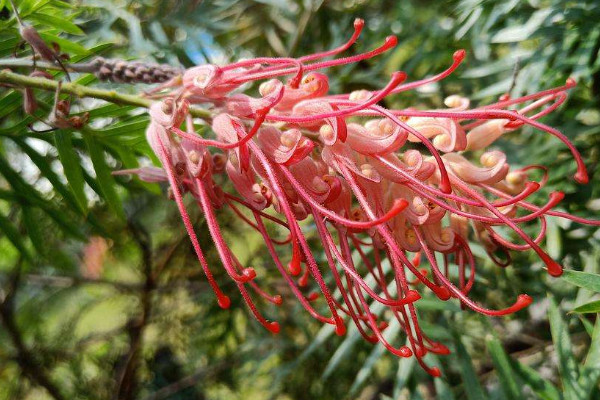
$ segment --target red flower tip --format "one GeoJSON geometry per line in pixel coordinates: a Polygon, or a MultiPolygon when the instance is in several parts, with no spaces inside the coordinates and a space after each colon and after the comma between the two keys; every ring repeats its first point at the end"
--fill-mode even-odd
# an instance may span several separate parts
{"type": "Polygon", "coordinates": [[[571,88],[576,86],[577,84],[576,80],[574,78],[570,77],[568,79],[567,77],[566,84],[567,88],[571,88]]]}
{"type": "Polygon", "coordinates": [[[280,295],[274,295],[272,299],[273,304],[277,305],[278,306],[282,304],[283,302],[282,296],[280,295]]]}
{"type": "Polygon", "coordinates": [[[520,310],[530,305],[533,301],[532,297],[526,294],[522,294],[518,296],[517,300],[513,306],[515,312],[516,311],[520,310]]]}
{"type": "Polygon", "coordinates": [[[382,45],[382,49],[390,49],[394,47],[398,44],[398,40],[396,36],[392,35],[386,37],[385,42],[383,47],[382,45]]]}
{"type": "Polygon", "coordinates": [[[454,52],[453,57],[454,61],[458,63],[463,61],[466,55],[466,51],[463,49],[461,49],[454,52]]]}
{"type": "Polygon", "coordinates": [[[406,358],[410,357],[414,354],[413,353],[410,348],[406,346],[402,346],[399,350],[399,355],[406,358]]]}
{"type": "Polygon", "coordinates": [[[229,297],[225,295],[222,295],[218,297],[218,305],[223,309],[227,309],[230,307],[231,303],[231,302],[229,297]]]}
{"type": "Polygon", "coordinates": [[[589,182],[589,178],[586,170],[584,169],[586,168],[581,168],[583,169],[578,170],[576,174],[575,173],[574,178],[578,183],[582,184],[586,184],[589,182]]]}
{"type": "Polygon", "coordinates": [[[435,367],[431,368],[428,371],[430,375],[434,377],[438,377],[441,376],[441,372],[440,372],[439,368],[435,367]]]}
{"type": "Polygon", "coordinates": [[[440,286],[436,286],[432,287],[432,289],[437,296],[437,297],[443,301],[446,301],[450,299],[451,295],[450,291],[446,287],[440,286]]]}
{"type": "Polygon", "coordinates": [[[365,21],[364,20],[360,18],[356,18],[353,25],[355,29],[355,30],[360,31],[364,27],[365,23],[365,21]]]}
{"type": "Polygon", "coordinates": [[[304,273],[300,279],[298,279],[298,285],[301,287],[306,287],[308,283],[308,269],[307,267],[307,271],[305,274],[304,273]]]}
{"type": "Polygon", "coordinates": [[[276,322],[272,321],[274,322],[269,322],[266,324],[266,328],[271,332],[275,334],[279,333],[280,331],[280,326],[278,322],[276,322]]]}
{"type": "Polygon", "coordinates": [[[256,277],[256,273],[254,269],[255,268],[248,267],[250,268],[246,268],[242,271],[242,275],[246,278],[246,281],[249,281],[255,278],[256,277]]]}
{"type": "Polygon", "coordinates": [[[441,355],[446,355],[450,354],[450,351],[448,347],[440,343],[434,343],[431,350],[433,353],[441,355]]]}
{"type": "Polygon", "coordinates": [[[555,192],[551,192],[550,195],[550,200],[552,203],[553,204],[557,204],[564,199],[565,195],[565,193],[561,191],[557,191],[555,192]]]}
{"type": "Polygon", "coordinates": [[[403,71],[397,71],[392,73],[391,80],[392,85],[397,85],[401,83],[407,79],[407,74],[403,71]]]}
{"type": "Polygon", "coordinates": [[[315,292],[311,292],[307,297],[307,300],[310,302],[317,300],[320,296],[319,293],[315,292]]]}
{"type": "Polygon", "coordinates": [[[542,252],[541,254],[538,253],[546,265],[549,274],[554,277],[558,277],[562,275],[563,271],[563,267],[561,265],[546,254],[542,252]]]}
{"type": "Polygon", "coordinates": [[[407,303],[411,303],[415,302],[421,298],[421,295],[415,290],[408,290],[405,295],[404,299],[407,303]]]}
{"type": "Polygon", "coordinates": [[[389,324],[385,321],[381,321],[378,326],[378,329],[381,331],[383,331],[389,327],[389,324]]]}
{"type": "Polygon", "coordinates": [[[452,193],[452,188],[449,180],[447,176],[442,175],[442,178],[439,185],[440,189],[443,193],[448,194],[452,193]]]}
{"type": "Polygon", "coordinates": [[[288,265],[288,269],[291,275],[296,276],[300,274],[302,272],[300,259],[295,257],[293,257],[291,261],[288,265]]]}
{"type": "Polygon", "coordinates": [[[341,336],[345,335],[346,333],[346,327],[342,319],[340,318],[335,320],[335,331],[336,335],[341,336]]]}

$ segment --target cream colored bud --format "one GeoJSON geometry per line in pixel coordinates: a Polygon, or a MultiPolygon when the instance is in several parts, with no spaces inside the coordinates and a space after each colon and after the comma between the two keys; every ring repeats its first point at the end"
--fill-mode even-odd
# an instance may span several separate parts
{"type": "Polygon", "coordinates": [[[520,185],[524,183],[526,179],[526,175],[522,172],[518,171],[512,171],[507,174],[506,179],[507,183],[511,185],[516,186],[520,185]]]}
{"type": "Polygon", "coordinates": [[[292,148],[296,143],[296,136],[293,131],[284,131],[280,138],[280,141],[282,145],[288,148],[292,148]]]}
{"type": "Polygon", "coordinates": [[[371,96],[371,92],[368,91],[363,89],[364,90],[357,90],[350,93],[349,98],[350,101],[363,101],[369,99],[371,96]]]}
{"type": "Polygon", "coordinates": [[[449,135],[445,134],[441,134],[443,135],[438,135],[434,137],[433,144],[434,146],[439,149],[441,148],[445,148],[449,146],[451,142],[449,135]]]}
{"type": "Polygon", "coordinates": [[[496,165],[498,161],[499,161],[497,156],[493,154],[489,153],[486,153],[481,156],[481,161],[484,167],[492,167],[496,165]]]}
{"type": "Polygon", "coordinates": [[[200,159],[200,155],[197,151],[193,150],[191,150],[188,154],[188,158],[192,163],[197,164],[199,163],[200,159]]]}
{"type": "Polygon", "coordinates": [[[263,97],[273,92],[273,91],[276,87],[276,83],[273,81],[269,81],[262,83],[259,87],[259,92],[263,97]]]}
{"type": "Polygon", "coordinates": [[[333,129],[330,125],[324,125],[320,128],[319,132],[322,137],[325,141],[332,141],[335,137],[335,133],[333,129]]]}
{"type": "Polygon", "coordinates": [[[375,175],[375,170],[371,164],[367,163],[360,165],[361,174],[362,173],[365,177],[369,178],[373,178],[375,175]]]}

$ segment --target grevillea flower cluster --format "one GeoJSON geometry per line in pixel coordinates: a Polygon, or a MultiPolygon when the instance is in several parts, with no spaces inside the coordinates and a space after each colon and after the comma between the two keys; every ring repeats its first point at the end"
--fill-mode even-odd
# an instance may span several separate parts
{"type": "Polygon", "coordinates": [[[458,50],[447,70],[424,80],[408,81],[405,72],[394,72],[385,87],[378,90],[360,90],[347,94],[329,94],[329,81],[324,69],[369,59],[394,48],[398,40],[390,35],[381,46],[364,53],[336,59],[356,41],[365,23],[357,19],[351,39],[336,49],[297,58],[253,58],[222,66],[200,64],[155,89],[147,140],[163,167],[146,167],[118,173],[137,173],[141,179],[152,182],[167,181],[199,261],[222,309],[230,307],[230,300],[217,283],[196,236],[182,197],[189,192],[202,211],[224,270],[232,278],[254,317],[272,333],[280,331],[279,324],[262,316],[252,296],[280,305],[283,298],[259,286],[256,271],[240,262],[224,238],[216,213],[231,212],[261,236],[272,261],[266,268],[278,271],[302,306],[317,320],[334,326],[336,334],[343,335],[350,320],[368,342],[379,342],[400,358],[414,356],[426,371],[437,377],[439,370],[422,362],[426,353],[447,354],[449,348],[428,338],[420,328],[415,305],[422,296],[417,289],[429,290],[443,302],[456,297],[463,307],[494,317],[516,312],[533,302],[527,294],[519,295],[509,307],[495,311],[484,307],[468,297],[475,281],[476,264],[469,242],[479,242],[498,266],[510,263],[510,251],[535,250],[552,276],[560,276],[563,268],[539,246],[546,233],[546,216],[557,216],[588,224],[599,224],[552,209],[563,199],[563,192],[553,192],[541,207],[527,200],[547,182],[546,167],[537,165],[511,169],[503,152],[489,148],[499,137],[527,125],[567,145],[578,167],[574,180],[585,184],[589,179],[580,154],[561,132],[538,121],[566,100],[566,91],[576,84],[570,78],[565,85],[518,98],[502,97],[496,103],[471,108],[469,99],[456,95],[446,98],[443,110],[387,109],[378,104],[383,99],[444,79],[462,63],[466,51],[458,50]],[[396,319],[406,335],[406,346],[388,342],[382,333],[389,324],[382,316],[396,319]],[[213,114],[209,121],[194,121],[189,111],[190,105],[206,107],[213,114]],[[215,138],[208,138],[195,132],[195,122],[209,123],[215,138]],[[498,233],[498,227],[509,227],[521,240],[517,244],[498,233]],[[539,233],[533,238],[522,229],[523,223],[538,222],[539,233]],[[315,233],[321,241],[317,249],[308,243],[315,233]],[[241,93],[257,87],[260,96],[241,93]],[[321,292],[307,292],[309,285],[321,292]],[[538,182],[529,175],[544,176],[538,182]]]}

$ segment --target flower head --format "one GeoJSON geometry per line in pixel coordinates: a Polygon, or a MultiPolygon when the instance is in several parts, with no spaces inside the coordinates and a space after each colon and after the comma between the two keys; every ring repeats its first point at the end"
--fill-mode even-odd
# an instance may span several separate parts
{"type": "Polygon", "coordinates": [[[567,145],[577,163],[576,181],[586,183],[588,177],[579,153],[563,134],[538,120],[559,106],[574,83],[571,79],[563,86],[515,99],[505,96],[496,103],[472,108],[468,99],[454,94],[445,100],[447,108],[434,110],[387,109],[377,104],[380,100],[444,78],[458,68],[466,53],[457,50],[448,69],[430,78],[409,82],[405,73],[395,72],[383,89],[330,95],[326,68],[371,58],[394,47],[398,40],[391,36],[375,50],[349,57],[322,60],[346,50],[357,40],[364,23],[357,19],[351,40],[336,49],[298,58],[254,58],[223,66],[205,65],[186,70],[182,80],[169,82],[162,99],[151,107],[147,139],[162,164],[163,172],[148,168],[132,171],[151,181],[167,179],[201,265],[222,307],[227,308],[230,302],[215,281],[196,236],[182,199],[186,192],[193,197],[203,213],[222,264],[257,320],[272,332],[279,332],[279,324],[263,317],[249,291],[271,303],[281,304],[282,298],[259,288],[256,270],[240,263],[223,236],[215,214],[230,211],[260,235],[276,269],[303,307],[321,322],[333,325],[338,334],[344,334],[346,321],[352,321],[367,341],[380,342],[392,353],[405,358],[413,355],[430,374],[438,376],[440,371],[423,363],[425,353],[448,354],[448,348],[427,338],[420,328],[415,307],[423,291],[429,290],[443,302],[455,297],[465,307],[486,315],[499,316],[519,311],[533,301],[526,293],[518,296],[509,307],[498,310],[487,309],[468,296],[475,283],[476,263],[469,242],[479,242],[497,265],[504,266],[507,260],[498,259],[498,252],[534,250],[554,277],[563,270],[540,246],[546,232],[546,216],[556,216],[590,224],[599,224],[553,210],[564,194],[554,191],[543,206],[527,201],[546,181],[535,182],[529,172],[543,167],[512,168],[503,152],[489,148],[498,138],[525,125],[555,137],[567,145]],[[188,105],[202,105],[213,111],[211,126],[215,139],[197,135],[188,105]],[[405,333],[409,345],[388,343],[382,333],[389,324],[383,317],[396,319],[405,333]],[[237,92],[246,82],[258,82],[260,98],[237,92]],[[306,224],[307,220],[320,239],[320,248],[310,247],[306,224]],[[500,234],[497,227],[507,227],[523,240],[515,244],[500,234]],[[532,238],[523,230],[522,223],[539,222],[539,234],[532,238]],[[266,226],[273,224],[284,234],[278,237],[266,226]],[[304,289],[318,286],[321,297],[304,289]],[[317,262],[316,252],[325,255],[326,262],[317,262]],[[329,310],[322,314],[320,303],[329,310]]]}

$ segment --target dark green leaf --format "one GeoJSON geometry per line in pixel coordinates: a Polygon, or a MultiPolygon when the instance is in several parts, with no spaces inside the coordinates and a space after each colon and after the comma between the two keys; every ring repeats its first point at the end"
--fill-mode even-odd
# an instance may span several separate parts
{"type": "Polygon", "coordinates": [[[81,210],[85,213],[87,212],[87,198],[84,191],[84,179],[79,158],[73,146],[71,139],[72,133],[62,130],[55,131],[55,142],[59,155],[60,160],[63,166],[63,170],[72,191],[81,210]]]}
{"type": "Polygon", "coordinates": [[[569,270],[564,270],[562,277],[565,281],[575,285],[595,292],[600,294],[600,275],[592,274],[584,272],[569,270]]]}
{"type": "Polygon", "coordinates": [[[11,221],[7,217],[0,213],[0,230],[19,252],[25,258],[29,261],[32,261],[33,259],[29,251],[22,240],[22,237],[19,233],[17,229],[11,221]]]}
{"type": "Polygon", "coordinates": [[[596,313],[600,312],[600,300],[596,300],[598,301],[593,301],[579,306],[572,310],[572,312],[581,313],[596,313]]]}
{"type": "Polygon", "coordinates": [[[470,400],[480,400],[486,398],[484,391],[478,379],[478,377],[475,371],[470,357],[456,332],[454,335],[455,349],[456,347],[455,356],[457,359],[459,368],[467,398],[470,400]]]}
{"type": "Polygon", "coordinates": [[[109,207],[119,218],[124,220],[125,216],[121,202],[121,201],[115,189],[116,185],[110,169],[106,163],[102,149],[94,137],[87,131],[83,136],[96,173],[96,178],[104,199],[109,207]]]}
{"type": "Polygon", "coordinates": [[[486,342],[487,347],[495,367],[500,383],[501,388],[506,398],[511,399],[523,398],[515,375],[510,366],[509,357],[504,350],[500,341],[496,338],[490,335],[487,339],[486,342]]]}

